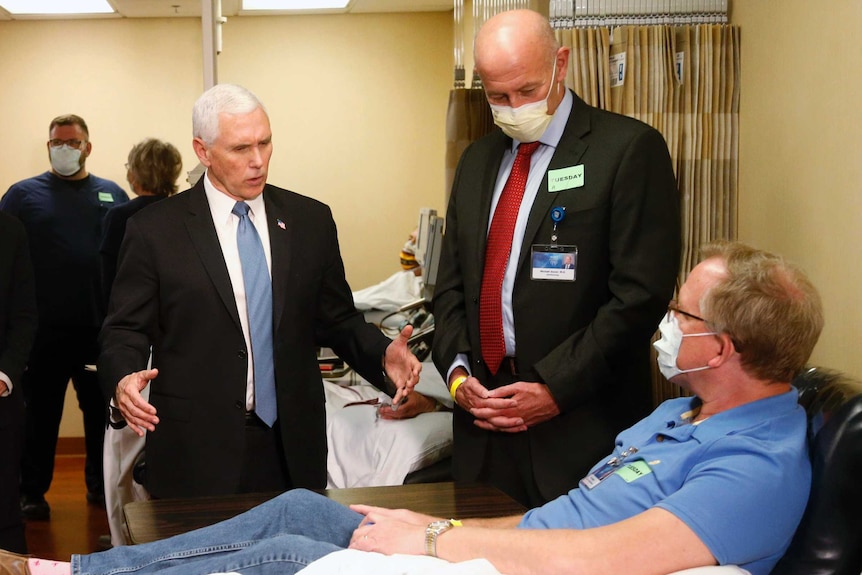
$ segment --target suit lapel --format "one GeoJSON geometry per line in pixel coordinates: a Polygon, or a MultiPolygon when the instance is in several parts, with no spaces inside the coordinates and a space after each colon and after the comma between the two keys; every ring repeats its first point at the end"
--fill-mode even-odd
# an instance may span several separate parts
{"type": "Polygon", "coordinates": [[[274,324],[274,330],[277,332],[285,307],[289,285],[287,280],[290,276],[291,256],[291,238],[296,229],[292,220],[292,216],[287,208],[284,195],[276,193],[274,188],[267,185],[264,192],[264,198],[270,241],[273,308],[274,324]]]}
{"type": "Polygon", "coordinates": [[[512,140],[498,130],[491,135],[493,139],[487,151],[487,160],[482,163],[488,167],[482,176],[480,194],[479,213],[476,222],[482,222],[483,225],[478,225],[474,231],[476,235],[476,269],[481,270],[484,266],[484,262],[488,231],[492,215],[491,208],[494,190],[498,174],[503,157],[512,140]]]}
{"type": "Polygon", "coordinates": [[[224,304],[237,326],[241,331],[241,325],[237,309],[235,297],[232,286],[206,197],[202,177],[195,187],[188,191],[188,211],[185,218],[186,227],[192,242],[213,284],[224,304]]]}
{"type": "MultiPolygon", "coordinates": [[[[571,112],[565,128],[548,166],[548,171],[569,167],[576,165],[587,149],[586,143],[580,138],[590,130],[588,110],[587,105],[573,92],[574,100],[571,112]]],[[[532,245],[536,243],[550,243],[550,237],[538,239],[537,234],[544,219],[549,218],[550,211],[558,199],[557,194],[548,192],[548,173],[546,172],[541,183],[529,216],[521,250],[519,257],[518,270],[529,260],[532,245]]]]}

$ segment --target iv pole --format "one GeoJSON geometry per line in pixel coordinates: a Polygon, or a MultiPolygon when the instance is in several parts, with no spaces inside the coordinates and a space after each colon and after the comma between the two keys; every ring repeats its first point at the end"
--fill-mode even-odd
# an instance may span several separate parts
{"type": "MultiPolygon", "coordinates": [[[[202,47],[203,61],[203,86],[204,92],[218,83],[217,55],[221,52],[222,42],[222,25],[226,22],[226,18],[222,17],[221,6],[221,0],[201,0],[202,47]]],[[[188,173],[188,184],[193,187],[205,172],[205,166],[199,162],[196,167],[188,173]]]]}

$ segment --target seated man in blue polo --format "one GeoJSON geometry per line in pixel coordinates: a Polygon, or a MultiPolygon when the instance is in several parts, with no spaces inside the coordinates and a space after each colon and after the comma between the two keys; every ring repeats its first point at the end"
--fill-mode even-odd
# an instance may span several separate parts
{"type": "MultiPolygon", "coordinates": [[[[406,573],[414,562],[423,562],[425,572],[441,573],[454,566],[447,563],[476,560],[493,573],[665,574],[698,566],[735,565],[755,575],[767,575],[787,547],[803,513],[811,484],[806,442],[806,416],[789,381],[804,367],[823,327],[820,298],[805,274],[779,257],[736,243],[707,245],[704,259],[691,273],[660,326],[662,337],[656,346],[663,375],[694,395],[666,401],[646,418],[618,435],[613,451],[564,496],[517,517],[455,521],[410,512],[358,505],[349,509],[311,492],[296,489],[230,520],[166,540],[89,555],[77,555],[59,567],[75,574],[213,573],[231,571],[249,575],[305,573],[361,572],[362,563],[374,563],[373,573],[406,573]]],[[[0,573],[42,573],[33,568],[38,560],[5,554],[0,559],[0,573]]]]}

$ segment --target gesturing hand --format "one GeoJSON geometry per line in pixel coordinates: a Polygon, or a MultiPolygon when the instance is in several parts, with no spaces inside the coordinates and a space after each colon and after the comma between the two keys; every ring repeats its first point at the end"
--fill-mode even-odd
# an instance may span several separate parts
{"type": "Polygon", "coordinates": [[[413,326],[408,324],[404,327],[396,338],[387,346],[384,356],[384,366],[386,374],[393,382],[396,388],[396,392],[393,398],[393,404],[398,404],[403,397],[412,391],[418,381],[422,366],[420,362],[409,349],[407,344],[413,330],[413,326]]]}
{"type": "Polygon", "coordinates": [[[141,392],[150,382],[158,376],[158,369],[148,369],[129,374],[118,382],[115,394],[115,400],[130,429],[140,436],[144,435],[145,430],[154,431],[155,426],[160,421],[156,414],[156,409],[142,397],[141,392]]]}

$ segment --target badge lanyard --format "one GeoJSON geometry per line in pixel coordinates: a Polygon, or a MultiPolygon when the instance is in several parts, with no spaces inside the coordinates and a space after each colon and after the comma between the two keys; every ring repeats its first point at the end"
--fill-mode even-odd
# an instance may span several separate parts
{"type": "Polygon", "coordinates": [[[549,244],[533,244],[531,251],[531,279],[542,281],[556,281],[573,282],[576,278],[577,261],[578,251],[577,246],[558,244],[557,226],[565,219],[566,211],[565,206],[556,206],[551,210],[550,215],[553,226],[549,244]]]}
{"type": "Polygon", "coordinates": [[[598,485],[621,467],[624,463],[626,458],[631,455],[638,453],[637,447],[631,446],[618,455],[612,458],[593,472],[581,479],[580,484],[587,489],[592,489],[598,485]]]}

